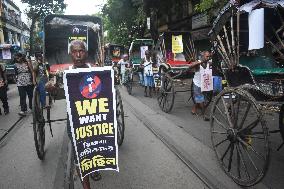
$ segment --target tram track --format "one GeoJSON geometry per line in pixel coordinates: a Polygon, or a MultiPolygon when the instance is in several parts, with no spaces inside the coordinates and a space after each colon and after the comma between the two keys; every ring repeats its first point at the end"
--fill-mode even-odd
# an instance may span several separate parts
{"type": "Polygon", "coordinates": [[[5,141],[6,138],[7,140],[7,136],[8,137],[10,133],[12,133],[13,130],[16,129],[19,122],[24,119],[24,117],[20,117],[14,124],[12,124],[11,128],[10,126],[8,130],[1,129],[3,130],[1,131],[6,131],[4,135],[2,137],[1,135],[0,142],[0,148],[1,146],[5,141]]]}
{"type": "Polygon", "coordinates": [[[175,143],[164,133],[158,128],[152,125],[150,121],[138,112],[136,108],[133,107],[131,103],[127,102],[124,98],[124,104],[128,106],[131,111],[131,113],[135,115],[135,117],[143,123],[147,129],[157,137],[172,153],[186,165],[186,167],[190,169],[200,180],[206,187],[211,189],[215,189],[228,188],[219,182],[203,167],[192,158],[186,157],[184,151],[173,144],[175,143]]]}

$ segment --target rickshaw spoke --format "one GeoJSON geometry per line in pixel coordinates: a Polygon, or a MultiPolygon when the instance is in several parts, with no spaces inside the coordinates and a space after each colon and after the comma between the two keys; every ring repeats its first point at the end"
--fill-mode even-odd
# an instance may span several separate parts
{"type": "Polygon", "coordinates": [[[255,150],[252,145],[249,144],[244,141],[239,137],[237,137],[238,141],[242,143],[243,146],[244,144],[244,146],[249,148],[250,150],[256,154],[258,158],[264,160],[265,162],[265,157],[264,157],[255,150]]]}
{"type": "Polygon", "coordinates": [[[235,112],[235,119],[234,124],[237,128],[238,126],[238,122],[239,112],[240,104],[241,100],[240,102],[240,98],[237,94],[236,98],[237,96],[237,108],[235,112]]]}
{"type": "Polygon", "coordinates": [[[245,121],[247,117],[249,111],[251,107],[251,106],[250,102],[246,108],[245,114],[244,115],[239,126],[239,128],[242,128],[245,121]]]}
{"type": "Polygon", "coordinates": [[[230,172],[231,171],[232,161],[234,150],[235,145],[232,143],[230,151],[229,161],[228,168],[228,172],[230,172]]]}
{"type": "Polygon", "coordinates": [[[227,148],[225,152],[221,158],[222,163],[223,161],[223,160],[228,152],[232,145],[232,143],[230,143],[227,148]]]}
{"type": "Polygon", "coordinates": [[[247,166],[243,158],[243,155],[240,149],[238,144],[237,143],[236,148],[237,150],[241,161],[245,169],[246,176],[250,179],[250,174],[249,174],[247,166]]]}
{"type": "Polygon", "coordinates": [[[240,156],[237,152],[237,168],[238,174],[238,178],[242,178],[241,173],[240,160],[240,156]]]}
{"type": "Polygon", "coordinates": [[[228,141],[228,138],[226,138],[224,139],[214,146],[217,147],[227,141],[228,141]]]}
{"type": "Polygon", "coordinates": [[[254,129],[258,124],[260,122],[259,118],[249,124],[245,127],[240,130],[239,133],[243,132],[244,131],[250,131],[254,129]]]}
{"type": "Polygon", "coordinates": [[[232,93],[230,93],[229,98],[231,110],[231,117],[232,123],[235,123],[235,113],[234,106],[232,98],[232,93]]]}
{"type": "Polygon", "coordinates": [[[216,118],[217,117],[213,115],[212,118],[213,116],[214,122],[215,120],[218,124],[219,125],[225,130],[229,129],[227,128],[226,127],[226,126],[221,123],[221,121],[216,118]]]}
{"type": "Polygon", "coordinates": [[[228,108],[225,101],[223,97],[221,97],[222,102],[225,109],[225,113],[227,117],[228,122],[230,127],[233,128],[232,122],[229,114],[228,108]]]}
{"type": "Polygon", "coordinates": [[[218,105],[216,103],[216,107],[218,111],[219,111],[221,115],[228,124],[229,124],[226,118],[223,114],[223,113],[218,105]]]}
{"type": "Polygon", "coordinates": [[[227,135],[227,132],[215,131],[216,130],[212,131],[212,133],[219,134],[223,135],[223,134],[227,135]]]}
{"type": "Polygon", "coordinates": [[[241,145],[243,149],[246,153],[248,158],[255,169],[258,174],[259,171],[257,167],[251,157],[247,149],[248,148],[246,148],[242,145],[241,145]]]}

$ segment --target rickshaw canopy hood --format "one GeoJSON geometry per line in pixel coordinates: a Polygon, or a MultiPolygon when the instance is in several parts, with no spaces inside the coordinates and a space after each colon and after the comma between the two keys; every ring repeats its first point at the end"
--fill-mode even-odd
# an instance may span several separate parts
{"type": "Polygon", "coordinates": [[[210,36],[211,40],[215,39],[217,35],[231,16],[233,12],[234,13],[238,11],[243,12],[250,12],[255,9],[264,8],[272,8],[283,7],[284,9],[284,1],[282,0],[261,0],[245,1],[245,3],[238,5],[236,1],[232,0],[226,4],[222,9],[217,17],[213,23],[213,24],[212,28],[208,34],[210,36]]]}

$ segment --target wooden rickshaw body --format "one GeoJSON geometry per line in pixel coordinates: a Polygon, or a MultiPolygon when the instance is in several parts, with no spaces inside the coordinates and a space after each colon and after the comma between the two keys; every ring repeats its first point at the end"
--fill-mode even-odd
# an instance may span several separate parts
{"type": "MultiPolygon", "coordinates": [[[[191,62],[196,60],[197,56],[197,53],[194,46],[194,42],[192,40],[190,32],[184,31],[168,31],[161,34],[155,46],[155,49],[158,53],[159,58],[161,63],[160,68],[165,70],[166,71],[171,71],[173,75],[179,74],[179,73],[183,71],[188,70],[188,66],[191,62]],[[176,36],[182,36],[182,40],[183,52],[179,53],[173,53],[172,48],[172,38],[176,36]]],[[[188,73],[184,73],[187,75],[192,77],[193,75],[188,73]]]]}
{"type": "Polygon", "coordinates": [[[104,65],[107,66],[112,66],[113,63],[118,63],[121,58],[121,56],[125,53],[125,49],[123,45],[112,44],[110,43],[104,46],[104,65]]]}
{"type": "MultiPolygon", "coordinates": [[[[269,165],[269,157],[270,153],[269,140],[269,133],[275,133],[279,131],[284,141],[284,126],[283,122],[284,100],[283,88],[284,74],[283,64],[284,56],[284,37],[283,33],[284,25],[284,2],[272,0],[256,0],[252,1],[245,1],[245,4],[232,4],[228,3],[222,10],[214,22],[213,27],[209,34],[216,53],[220,60],[220,67],[227,82],[228,86],[215,97],[210,114],[211,136],[213,147],[220,165],[224,172],[234,180],[238,184],[242,186],[253,186],[262,180],[267,172],[269,165]],[[248,51],[249,31],[248,17],[250,12],[264,7],[264,48],[248,51]],[[266,112],[279,112],[280,106],[279,125],[279,130],[274,130],[270,131],[266,124],[266,112]]],[[[278,151],[283,144],[278,148],[278,151]]]]}
{"type": "MultiPolygon", "coordinates": [[[[158,103],[160,107],[164,112],[168,113],[172,110],[174,103],[176,93],[185,92],[190,92],[189,101],[191,98],[194,104],[195,100],[193,97],[193,84],[192,79],[194,76],[194,69],[189,69],[189,65],[193,62],[197,60],[197,53],[190,32],[184,31],[169,31],[163,33],[159,38],[155,46],[155,50],[157,53],[157,59],[159,59],[159,71],[161,75],[161,87],[160,94],[158,98],[158,103]],[[174,50],[173,41],[178,39],[182,50],[174,50]],[[175,51],[179,53],[172,53],[175,51]]],[[[212,98],[212,92],[203,92],[205,99],[205,106],[208,106],[212,98]]]]}
{"type": "MultiPolygon", "coordinates": [[[[93,16],[65,15],[48,15],[44,21],[44,29],[45,33],[44,40],[44,54],[45,60],[49,63],[50,67],[51,74],[55,74],[58,70],[67,69],[72,62],[71,57],[68,52],[68,43],[69,37],[78,36],[71,31],[77,26],[82,26],[87,28],[87,40],[88,54],[87,62],[92,64],[96,64],[103,65],[102,49],[103,43],[103,34],[102,19],[98,17],[93,16]]],[[[81,27],[80,30],[81,33],[81,27]]]]}
{"type": "Polygon", "coordinates": [[[147,46],[148,48],[148,50],[152,50],[154,46],[154,41],[151,39],[137,39],[133,40],[129,48],[129,59],[133,66],[134,70],[137,70],[140,64],[142,59],[141,56],[141,49],[139,49],[143,46],[147,46]]]}

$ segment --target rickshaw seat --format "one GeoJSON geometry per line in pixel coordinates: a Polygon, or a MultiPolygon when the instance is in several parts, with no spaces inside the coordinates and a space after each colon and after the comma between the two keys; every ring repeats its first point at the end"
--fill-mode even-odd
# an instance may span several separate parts
{"type": "Polygon", "coordinates": [[[225,71],[225,77],[229,86],[232,87],[236,87],[241,85],[248,84],[256,85],[256,83],[254,79],[250,69],[248,67],[244,66],[237,66],[233,69],[229,69],[225,71]]]}

